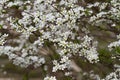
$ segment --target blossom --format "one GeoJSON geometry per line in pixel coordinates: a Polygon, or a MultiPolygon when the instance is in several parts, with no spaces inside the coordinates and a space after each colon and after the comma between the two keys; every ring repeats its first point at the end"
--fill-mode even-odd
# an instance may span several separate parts
{"type": "Polygon", "coordinates": [[[5,35],[0,34],[1,38],[0,36],[0,45],[3,45],[5,42],[5,38],[8,37],[8,34],[3,34],[5,35]]]}
{"type": "MultiPolygon", "coordinates": [[[[52,63],[51,68],[53,73],[56,72],[61,71],[65,73],[63,74],[67,76],[71,74],[73,74],[68,72],[71,70],[71,61],[76,58],[76,56],[80,58],[83,57],[90,63],[97,63],[99,60],[99,55],[97,45],[98,47],[98,42],[94,35],[92,35],[91,29],[95,29],[92,27],[98,28],[105,27],[105,31],[108,27],[108,31],[110,28],[110,31],[114,31],[113,28],[117,29],[117,26],[120,21],[120,1],[118,0],[112,0],[108,2],[106,1],[101,2],[96,1],[90,2],[90,3],[84,0],[81,1],[77,0],[1,0],[0,3],[0,26],[2,26],[0,29],[7,30],[8,30],[8,34],[4,34],[4,32],[0,32],[0,55],[4,55],[8,56],[8,58],[14,65],[19,66],[23,68],[27,68],[31,67],[36,68],[41,67],[45,67],[43,66],[49,67],[48,63],[52,63]],[[11,34],[13,33],[18,36],[12,38],[7,35],[11,34]],[[12,11],[19,13],[19,14],[12,13],[14,12],[12,11]]],[[[120,47],[120,35],[117,36],[118,41],[113,42],[108,45],[108,48],[112,50],[113,49],[117,47],[120,47]]],[[[43,79],[46,80],[56,80],[56,77],[52,76],[51,77],[47,76],[43,79]]],[[[116,72],[114,72],[109,75],[116,77],[116,72]]],[[[106,77],[106,79],[110,79],[108,78],[106,77]]],[[[45,69],[48,70],[49,68],[45,69]]]]}
{"type": "Polygon", "coordinates": [[[48,77],[48,76],[43,79],[45,80],[57,80],[54,76],[48,77]]]}

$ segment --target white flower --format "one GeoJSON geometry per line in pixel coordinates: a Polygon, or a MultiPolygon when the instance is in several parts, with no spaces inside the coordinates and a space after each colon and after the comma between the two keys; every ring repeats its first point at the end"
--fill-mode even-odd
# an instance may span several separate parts
{"type": "Polygon", "coordinates": [[[56,77],[52,76],[50,77],[48,76],[43,79],[45,80],[57,80],[56,77]]]}
{"type": "Polygon", "coordinates": [[[0,45],[3,45],[5,42],[5,38],[8,37],[8,34],[3,34],[5,35],[0,34],[0,45]]]}

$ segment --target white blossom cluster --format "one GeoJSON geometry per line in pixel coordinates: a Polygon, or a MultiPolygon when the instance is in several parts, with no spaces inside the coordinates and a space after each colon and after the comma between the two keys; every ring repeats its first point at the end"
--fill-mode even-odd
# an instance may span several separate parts
{"type": "Polygon", "coordinates": [[[56,78],[52,76],[50,77],[49,78],[48,76],[43,79],[45,80],[58,80],[56,78]]]}
{"type": "Polygon", "coordinates": [[[108,45],[108,47],[111,51],[112,50],[117,47],[120,47],[120,39],[119,41],[120,38],[119,37],[120,35],[117,35],[117,37],[118,41],[113,42],[108,45]]]}
{"type": "MultiPolygon", "coordinates": [[[[86,16],[86,9],[84,9],[84,7],[77,5],[77,1],[78,0],[74,1],[61,0],[59,3],[55,4],[56,0],[43,0],[27,1],[23,2],[18,0],[12,1],[12,2],[8,0],[5,4],[4,8],[11,8],[12,10],[12,6],[18,6],[18,10],[20,10],[21,16],[21,18],[17,18],[13,16],[12,16],[6,11],[6,16],[9,16],[6,18],[6,22],[10,23],[10,28],[21,34],[22,35],[18,38],[21,40],[14,39],[13,42],[19,44],[19,46],[14,47],[9,45],[9,52],[7,54],[10,59],[11,60],[13,60],[13,63],[17,65],[21,65],[23,67],[27,67],[30,65],[34,64],[34,68],[35,67],[39,65],[34,63],[40,63],[40,64],[45,62],[43,58],[42,59],[42,63],[36,55],[38,55],[39,51],[39,50],[42,46],[42,48],[49,45],[46,45],[46,41],[50,43],[54,43],[51,45],[57,48],[56,49],[55,51],[61,56],[61,60],[62,60],[66,57],[63,56],[68,56],[68,60],[70,56],[67,55],[74,55],[78,52],[80,56],[83,56],[87,58],[91,63],[96,62],[97,62],[98,58],[98,54],[94,45],[91,45],[93,41],[94,42],[91,38],[85,36],[85,41],[81,38],[80,34],[77,34],[81,28],[78,25],[78,19],[82,18],[82,16],[86,16]],[[31,39],[30,40],[31,36],[36,38],[35,40],[31,39]],[[79,42],[82,41],[83,41],[83,43],[79,42]],[[23,7],[20,6],[22,5],[23,7]],[[12,53],[12,58],[11,56],[12,53]],[[24,8],[25,6],[25,10],[24,8]]],[[[61,63],[64,64],[61,68],[63,71],[65,67],[66,68],[69,63],[69,59],[68,62],[64,62],[66,63],[60,61],[60,65],[61,63]]],[[[4,50],[5,49],[8,48],[8,46],[4,46],[4,50]]],[[[5,25],[8,26],[6,24],[2,24],[4,27],[5,25]]],[[[4,51],[3,49],[3,54],[6,54],[4,51]]],[[[88,13],[91,13],[91,11],[88,11],[88,13]]]]}
{"type": "Polygon", "coordinates": [[[101,80],[119,80],[120,78],[120,65],[116,65],[118,64],[114,65],[116,69],[115,70],[115,71],[110,73],[110,74],[105,77],[106,78],[101,80]]]}
{"type": "MultiPolygon", "coordinates": [[[[97,2],[85,4],[80,5],[79,3],[83,3],[86,1],[82,0],[81,2],[78,0],[1,0],[0,3],[0,26],[2,26],[2,29],[11,31],[17,34],[19,34],[17,37],[6,40],[6,44],[4,44],[5,40],[7,36],[6,34],[2,35],[2,37],[0,33],[0,55],[7,55],[10,61],[11,60],[15,65],[26,68],[32,67],[35,68],[39,67],[44,64],[45,66],[47,62],[46,56],[51,58],[51,61],[49,61],[53,63],[52,70],[52,72],[56,72],[60,70],[64,71],[65,70],[71,68],[71,62],[73,57],[74,59],[74,56],[84,57],[88,62],[93,63],[97,63],[99,60],[97,49],[97,41],[93,41],[95,40],[92,35],[89,35],[90,32],[89,27],[92,26],[100,26],[104,24],[112,24],[112,26],[116,26],[117,22],[119,22],[120,14],[120,1],[118,0],[112,0],[109,2],[97,2]],[[43,55],[42,49],[46,50],[43,55]],[[99,9],[95,11],[93,8],[97,8],[99,9]],[[55,55],[59,55],[57,57],[57,59],[55,55]]],[[[111,43],[108,47],[110,48],[118,46],[120,46],[120,39],[119,41],[111,43]]],[[[47,77],[43,80],[56,80],[56,78],[54,77],[47,77]]]]}
{"type": "Polygon", "coordinates": [[[60,61],[60,63],[59,63],[55,60],[54,59],[53,64],[56,66],[54,66],[52,71],[55,72],[58,70],[64,70],[65,68],[69,68],[70,64],[70,60],[67,58],[69,57],[63,56],[60,61]]]}
{"type": "Polygon", "coordinates": [[[8,34],[4,34],[3,36],[0,32],[0,45],[3,45],[5,42],[6,37],[8,37],[8,34]]]}
{"type": "Polygon", "coordinates": [[[91,4],[87,4],[87,8],[90,9],[92,9],[92,11],[94,13],[90,14],[93,16],[90,16],[90,18],[89,22],[93,24],[91,25],[101,26],[105,25],[106,27],[106,23],[109,27],[114,27],[119,23],[120,13],[120,3],[119,5],[120,1],[120,0],[111,0],[107,2],[96,2],[91,4]],[[96,10],[92,8],[96,8],[98,10],[94,11],[96,10]]]}
{"type": "Polygon", "coordinates": [[[85,36],[83,39],[84,40],[82,44],[81,42],[81,46],[82,48],[80,54],[80,56],[85,56],[91,63],[96,62],[100,61],[98,59],[98,53],[96,49],[97,45],[97,42],[95,42],[91,43],[93,39],[92,38],[92,37],[85,36]],[[83,54],[82,55],[82,53],[83,53],[83,54]]]}
{"type": "Polygon", "coordinates": [[[30,65],[36,68],[45,63],[45,61],[44,57],[40,56],[38,52],[37,46],[34,44],[32,44],[26,41],[25,37],[23,41],[23,36],[20,36],[22,37],[18,40],[14,40],[13,42],[15,42],[19,44],[19,46],[14,47],[7,45],[9,46],[0,46],[1,53],[0,51],[1,56],[3,54],[4,54],[8,56],[9,60],[12,60],[13,62],[13,64],[26,68],[30,66],[30,65]]]}

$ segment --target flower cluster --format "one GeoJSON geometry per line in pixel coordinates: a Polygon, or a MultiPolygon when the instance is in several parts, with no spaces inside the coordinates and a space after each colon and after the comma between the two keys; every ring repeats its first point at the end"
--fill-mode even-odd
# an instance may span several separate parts
{"type": "Polygon", "coordinates": [[[56,66],[54,66],[52,71],[55,72],[58,70],[64,70],[65,68],[69,68],[70,64],[70,60],[67,58],[69,57],[63,56],[60,61],[60,63],[59,63],[55,60],[54,59],[53,64],[56,66]]]}
{"type": "Polygon", "coordinates": [[[110,73],[110,74],[105,77],[106,78],[101,80],[119,80],[120,78],[120,65],[116,65],[118,64],[114,65],[116,69],[115,70],[115,71],[110,73]]]}
{"type": "MultiPolygon", "coordinates": [[[[36,0],[32,3],[31,1],[27,1],[23,2],[23,1],[16,0],[12,2],[8,0],[8,1],[4,3],[6,5],[2,7],[5,8],[9,8],[12,10],[14,10],[15,9],[11,7],[13,6],[17,6],[19,8],[17,9],[21,15],[19,19],[19,17],[11,16],[9,12],[8,13],[6,9],[6,14],[4,15],[7,15],[6,22],[9,23],[10,27],[14,32],[14,30],[19,33],[20,33],[19,40],[18,39],[14,39],[13,42],[17,44],[15,45],[20,45],[15,47],[9,44],[10,45],[4,46],[4,49],[9,47],[9,51],[8,56],[12,56],[9,54],[12,54],[13,58],[10,57],[14,64],[18,65],[23,64],[20,66],[28,67],[28,66],[33,64],[36,65],[37,61],[41,64],[41,63],[38,57],[35,57],[35,55],[38,55],[40,48],[44,48],[49,45],[45,43],[52,43],[51,47],[52,46],[56,48],[55,52],[56,52],[60,55],[61,59],[65,57],[63,56],[73,55],[71,54],[79,53],[80,56],[85,56],[91,63],[94,62],[95,59],[96,63],[98,58],[97,56],[98,54],[94,45],[90,45],[95,43],[92,41],[94,40],[85,35],[85,39],[79,38],[81,37],[79,33],[81,29],[78,25],[79,25],[77,20],[79,20],[83,17],[81,16],[87,16],[86,12],[87,10],[90,15],[91,11],[89,11],[83,7],[76,4],[77,2],[77,0],[76,1],[72,1],[62,0],[61,1],[57,3],[56,0],[45,0],[47,1],[41,0],[36,0]],[[80,43],[80,41],[83,41],[83,43],[80,43]],[[24,56],[24,57],[21,56],[25,55],[24,56]],[[25,60],[28,59],[28,61],[25,60]],[[22,5],[23,7],[20,6],[22,5]],[[32,62],[29,61],[31,60],[32,62]],[[24,8],[25,6],[25,10],[24,8]],[[19,64],[18,62],[19,60],[19,64]]],[[[2,24],[3,26],[7,26],[6,24],[2,24]]],[[[43,56],[41,55],[39,55],[39,56],[43,56]]],[[[43,63],[46,61],[42,62],[43,63]]]]}
{"type": "Polygon", "coordinates": [[[8,37],[8,34],[3,34],[5,35],[0,34],[0,45],[3,45],[5,42],[5,38],[8,37]]]}
{"type": "MultiPolygon", "coordinates": [[[[120,47],[120,40],[113,42],[108,45],[108,48],[111,50],[117,47],[120,47]]],[[[117,39],[120,39],[119,37],[120,35],[117,35],[117,39]]]]}
{"type": "MultiPolygon", "coordinates": [[[[18,36],[13,38],[9,36],[9,39],[5,41],[5,39],[7,36],[6,34],[2,35],[0,33],[0,55],[7,55],[9,59],[10,60],[16,65],[25,68],[36,68],[42,66],[42,65],[49,66],[48,63],[53,63],[52,68],[52,72],[63,71],[68,70],[72,67],[71,62],[74,58],[76,56],[85,58],[85,61],[87,61],[91,63],[97,63],[99,60],[97,49],[97,42],[90,33],[90,27],[93,26],[105,26],[105,30],[107,28],[111,31],[115,31],[117,30],[111,30],[116,26],[119,21],[120,15],[120,1],[118,0],[112,0],[108,2],[98,2],[96,1],[92,3],[88,3],[87,1],[83,0],[82,1],[76,0],[1,0],[0,3],[0,26],[2,26],[2,29],[8,31],[8,35],[12,32],[18,36]],[[48,61],[49,57],[51,59],[48,61]]],[[[111,43],[108,48],[116,47],[120,46],[120,39],[119,41],[111,43]]],[[[47,77],[43,80],[56,80],[56,78],[54,77],[47,77]]]]}
{"type": "Polygon", "coordinates": [[[43,79],[45,80],[58,80],[56,78],[51,76],[52,77],[48,77],[48,76],[43,79]]]}

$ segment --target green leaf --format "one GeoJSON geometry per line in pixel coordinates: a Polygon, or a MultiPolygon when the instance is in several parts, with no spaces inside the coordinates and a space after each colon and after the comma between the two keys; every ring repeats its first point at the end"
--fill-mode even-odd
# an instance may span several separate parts
{"type": "Polygon", "coordinates": [[[0,29],[2,29],[2,27],[4,26],[0,25],[0,29]]]}

